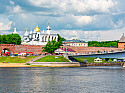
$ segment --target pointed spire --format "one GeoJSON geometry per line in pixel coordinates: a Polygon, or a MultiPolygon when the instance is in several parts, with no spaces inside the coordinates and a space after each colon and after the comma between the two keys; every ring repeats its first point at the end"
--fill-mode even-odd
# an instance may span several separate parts
{"type": "Polygon", "coordinates": [[[28,36],[27,28],[26,27],[26,31],[24,35],[27,36],[28,36]]]}
{"type": "Polygon", "coordinates": [[[41,33],[44,33],[44,29],[43,27],[43,32],[41,33]]]}
{"type": "Polygon", "coordinates": [[[122,36],[119,41],[120,42],[125,42],[125,39],[124,32],[122,36]]]}
{"type": "Polygon", "coordinates": [[[13,34],[17,34],[16,30],[16,26],[15,26],[13,34]]]}
{"type": "Polygon", "coordinates": [[[32,27],[30,33],[31,35],[32,33],[32,27]]]}

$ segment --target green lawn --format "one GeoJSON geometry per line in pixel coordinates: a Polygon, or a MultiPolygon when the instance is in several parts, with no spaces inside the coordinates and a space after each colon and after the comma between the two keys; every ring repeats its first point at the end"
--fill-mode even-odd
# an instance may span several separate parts
{"type": "Polygon", "coordinates": [[[36,62],[69,62],[69,60],[68,60],[62,56],[58,56],[59,57],[57,58],[54,57],[58,57],[56,56],[50,55],[52,56],[46,56],[42,58],[35,61],[36,62]]]}
{"type": "Polygon", "coordinates": [[[30,60],[35,58],[39,56],[34,56],[22,57],[19,56],[18,58],[18,56],[14,57],[6,56],[8,57],[0,57],[0,62],[4,62],[5,61],[11,63],[26,63],[27,61],[31,61],[30,60]]]}
{"type": "MultiPolygon", "coordinates": [[[[87,60],[88,63],[94,62],[94,59],[98,59],[95,57],[81,57],[79,58],[77,57],[73,58],[79,62],[83,62],[83,60],[87,60]]],[[[106,62],[104,61],[106,60],[102,60],[102,63],[106,62]]],[[[96,63],[97,63],[97,62],[96,61],[96,63]]]]}

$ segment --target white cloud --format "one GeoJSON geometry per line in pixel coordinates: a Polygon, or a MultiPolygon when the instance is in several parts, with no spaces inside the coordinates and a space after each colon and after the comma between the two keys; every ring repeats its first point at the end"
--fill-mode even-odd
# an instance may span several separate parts
{"type": "Polygon", "coordinates": [[[36,6],[41,7],[53,8],[57,10],[56,11],[58,10],[60,14],[64,14],[65,12],[65,14],[69,13],[73,14],[71,13],[75,14],[80,13],[83,15],[84,13],[84,15],[88,14],[97,13],[110,13],[112,9],[113,10],[114,10],[114,6],[118,3],[116,1],[114,2],[111,0],[29,0],[30,2],[31,3],[36,6]]]}
{"type": "Polygon", "coordinates": [[[14,13],[18,13],[21,12],[21,7],[18,5],[16,5],[13,9],[14,13]]]}
{"type": "Polygon", "coordinates": [[[51,7],[52,1],[53,0],[28,0],[34,5],[40,7],[48,7],[46,8],[51,7]]]}
{"type": "Polygon", "coordinates": [[[0,15],[0,30],[2,31],[6,30],[10,30],[11,28],[12,21],[9,20],[7,16],[0,15]]]}
{"type": "Polygon", "coordinates": [[[11,3],[9,4],[14,5],[14,2],[12,1],[9,2],[11,3]]]}
{"type": "Polygon", "coordinates": [[[73,16],[75,15],[71,16],[75,19],[76,23],[74,23],[80,26],[84,25],[85,23],[85,25],[91,23],[91,21],[95,20],[95,16],[73,16]]]}
{"type": "Polygon", "coordinates": [[[7,24],[3,24],[5,23],[0,22],[0,30],[10,30],[11,28],[12,21],[11,21],[7,24]]]}

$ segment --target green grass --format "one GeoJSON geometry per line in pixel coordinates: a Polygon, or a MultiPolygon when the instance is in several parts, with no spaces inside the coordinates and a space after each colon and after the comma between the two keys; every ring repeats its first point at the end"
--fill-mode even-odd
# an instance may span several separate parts
{"type": "Polygon", "coordinates": [[[27,61],[31,61],[30,60],[35,58],[39,56],[34,56],[22,57],[18,56],[20,57],[16,56],[17,57],[11,57],[7,56],[8,57],[0,57],[0,62],[4,62],[5,61],[11,63],[26,63],[27,61]]]}
{"type": "Polygon", "coordinates": [[[42,58],[35,61],[36,62],[68,62],[70,61],[62,56],[58,56],[58,58],[54,58],[57,57],[52,55],[50,56],[46,56],[42,58]]]}
{"type": "MultiPolygon", "coordinates": [[[[83,60],[87,60],[88,63],[91,63],[94,62],[94,59],[98,59],[96,57],[75,57],[74,59],[77,60],[78,62],[83,62],[83,60]]],[[[102,62],[101,63],[105,63],[105,60],[102,60],[102,62]]],[[[97,64],[98,62],[96,62],[97,64]]],[[[102,58],[103,59],[103,58],[102,58]]],[[[100,62],[99,63],[100,63],[100,62]]]]}

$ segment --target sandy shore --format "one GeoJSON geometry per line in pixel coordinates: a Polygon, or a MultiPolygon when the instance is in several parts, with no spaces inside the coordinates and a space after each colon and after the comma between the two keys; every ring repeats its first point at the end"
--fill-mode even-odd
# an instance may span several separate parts
{"type": "Polygon", "coordinates": [[[0,67],[32,67],[29,65],[25,65],[25,63],[0,63],[0,67]]]}

